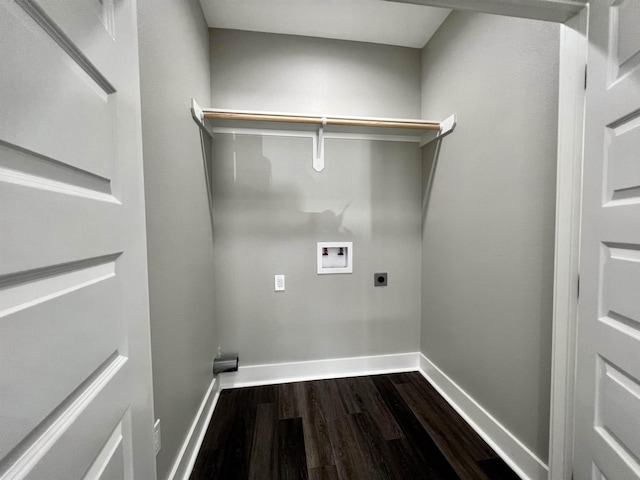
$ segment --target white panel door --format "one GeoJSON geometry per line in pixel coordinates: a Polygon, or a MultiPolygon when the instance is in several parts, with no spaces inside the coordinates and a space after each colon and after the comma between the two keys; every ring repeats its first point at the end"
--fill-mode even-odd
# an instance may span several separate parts
{"type": "Polygon", "coordinates": [[[597,0],[590,3],[587,100],[586,111],[582,241],[581,248],[581,278],[579,307],[574,474],[574,479],[640,479],[640,0],[597,0]]]}
{"type": "Polygon", "coordinates": [[[142,171],[140,111],[135,0],[0,0],[0,479],[154,479],[156,474],[153,454],[149,322],[142,171]]]}

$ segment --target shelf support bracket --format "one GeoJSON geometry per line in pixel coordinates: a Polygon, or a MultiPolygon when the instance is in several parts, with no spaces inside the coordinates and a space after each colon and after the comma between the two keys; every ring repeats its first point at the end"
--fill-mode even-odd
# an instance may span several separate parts
{"type": "Polygon", "coordinates": [[[456,116],[457,115],[453,114],[441,122],[440,130],[438,136],[443,137],[451,133],[455,129],[456,125],[456,116]]]}
{"type": "Polygon", "coordinates": [[[321,126],[319,127],[317,136],[315,144],[313,164],[314,171],[321,172],[324,168],[324,128],[327,123],[327,119],[323,116],[321,126]]]}
{"type": "Polygon", "coordinates": [[[191,110],[192,116],[194,120],[200,128],[208,137],[212,138],[213,136],[211,132],[207,128],[204,122],[204,113],[202,109],[199,105],[194,98],[191,98],[191,110]]]}
{"type": "Polygon", "coordinates": [[[439,131],[430,131],[424,134],[423,135],[420,142],[420,148],[427,144],[436,139],[441,138],[451,133],[455,129],[456,125],[456,116],[457,115],[453,114],[447,118],[440,123],[440,127],[439,131]]]}

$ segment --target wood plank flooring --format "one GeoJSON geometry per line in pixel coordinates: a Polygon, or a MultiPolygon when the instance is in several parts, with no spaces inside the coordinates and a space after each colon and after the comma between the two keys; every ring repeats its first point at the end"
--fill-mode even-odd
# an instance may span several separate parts
{"type": "Polygon", "coordinates": [[[330,480],[424,479],[499,480],[515,480],[519,478],[465,422],[418,372],[302,382],[227,390],[222,392],[191,476],[191,480],[220,479],[285,480],[289,479],[330,480]]]}

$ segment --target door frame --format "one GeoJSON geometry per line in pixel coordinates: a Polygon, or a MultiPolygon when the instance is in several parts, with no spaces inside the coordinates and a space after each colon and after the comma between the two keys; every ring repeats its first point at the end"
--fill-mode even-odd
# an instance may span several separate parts
{"type": "Polygon", "coordinates": [[[549,480],[568,480],[572,478],[574,436],[574,397],[577,341],[579,279],[579,263],[581,227],[582,177],[586,85],[587,77],[588,21],[588,6],[561,26],[558,128],[558,140],[556,202],[556,225],[552,351],[549,457],[549,480]]]}
{"type": "Polygon", "coordinates": [[[574,396],[577,340],[580,241],[586,74],[588,38],[588,5],[586,1],[546,0],[430,0],[387,0],[397,2],[474,11],[484,13],[556,22],[561,24],[560,41],[556,202],[552,344],[548,480],[570,480],[572,475],[574,430],[574,396]]]}

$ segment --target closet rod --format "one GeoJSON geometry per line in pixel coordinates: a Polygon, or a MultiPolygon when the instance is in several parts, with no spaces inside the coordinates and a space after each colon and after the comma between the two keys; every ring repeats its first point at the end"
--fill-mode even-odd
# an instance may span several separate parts
{"type": "Polygon", "coordinates": [[[214,119],[256,121],[277,122],[311,124],[323,125],[323,120],[326,120],[326,125],[391,128],[440,131],[440,123],[436,122],[415,122],[403,120],[384,120],[348,118],[304,116],[269,114],[230,112],[209,111],[203,110],[203,118],[214,119]]]}

